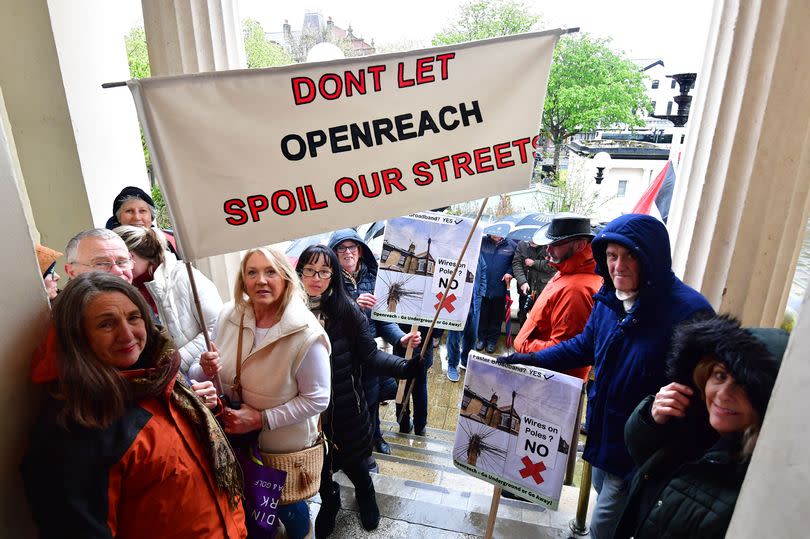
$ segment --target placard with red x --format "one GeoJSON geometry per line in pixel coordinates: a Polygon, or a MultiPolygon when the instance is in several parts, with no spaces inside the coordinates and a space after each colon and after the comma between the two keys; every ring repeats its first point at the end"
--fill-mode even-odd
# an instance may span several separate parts
{"type": "Polygon", "coordinates": [[[537,484],[541,484],[544,480],[540,473],[546,470],[545,464],[541,461],[534,463],[532,461],[528,456],[524,456],[521,460],[525,467],[519,471],[520,474],[524,479],[531,476],[537,484]]]}

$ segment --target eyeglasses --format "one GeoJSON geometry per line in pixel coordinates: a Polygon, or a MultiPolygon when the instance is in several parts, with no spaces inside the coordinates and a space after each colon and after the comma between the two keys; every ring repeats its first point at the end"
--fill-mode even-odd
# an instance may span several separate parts
{"type": "Polygon", "coordinates": [[[326,279],[324,280],[330,279],[333,274],[333,272],[329,270],[323,270],[317,271],[312,268],[303,268],[301,272],[303,276],[308,277],[312,277],[316,276],[321,279],[326,279]]]}
{"type": "Polygon", "coordinates": [[[134,261],[131,259],[119,259],[114,262],[106,261],[98,261],[91,264],[86,264],[78,262],[74,262],[71,264],[76,264],[92,268],[97,271],[110,273],[114,266],[122,270],[127,270],[132,269],[134,265],[134,261]]]}
{"type": "Polygon", "coordinates": [[[45,271],[43,275],[43,279],[50,277],[53,278],[54,275],[56,270],[55,265],[52,265],[49,269],[45,271]]]}
{"type": "Polygon", "coordinates": [[[336,248],[337,252],[342,253],[344,253],[348,251],[355,252],[359,249],[357,244],[353,244],[351,245],[341,245],[336,248]]]}

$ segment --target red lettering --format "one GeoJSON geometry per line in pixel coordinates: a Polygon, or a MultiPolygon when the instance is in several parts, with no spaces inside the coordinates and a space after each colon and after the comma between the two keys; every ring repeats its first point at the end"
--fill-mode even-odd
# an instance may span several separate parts
{"type": "Polygon", "coordinates": [[[298,202],[298,206],[302,212],[307,211],[307,207],[304,193],[303,189],[300,186],[295,189],[298,202]]]}
{"type": "Polygon", "coordinates": [[[368,70],[372,75],[373,79],[374,91],[378,93],[381,89],[381,73],[386,70],[386,65],[376,65],[374,66],[369,66],[368,70]]]}
{"type": "Polygon", "coordinates": [[[268,209],[268,200],[266,196],[262,195],[255,195],[247,197],[247,203],[252,221],[256,222],[260,221],[260,213],[268,209]]]}
{"type": "Polygon", "coordinates": [[[337,74],[331,73],[326,73],[319,79],[319,91],[324,98],[328,100],[333,100],[338,98],[341,96],[343,87],[342,84],[342,80],[337,74]],[[329,81],[333,81],[335,87],[333,92],[327,92],[326,84],[329,81]]]}
{"type": "Polygon", "coordinates": [[[430,164],[423,161],[421,161],[413,165],[412,170],[414,174],[419,177],[414,178],[414,183],[420,186],[429,185],[433,180],[433,176],[430,170],[430,164]]]}
{"type": "Polygon", "coordinates": [[[435,79],[434,75],[428,75],[433,69],[432,63],[434,59],[433,55],[428,57],[420,58],[416,60],[416,84],[421,84],[433,82],[435,79]]]}
{"type": "Polygon", "coordinates": [[[462,152],[457,154],[453,154],[452,157],[454,174],[455,178],[461,178],[461,171],[467,172],[466,173],[471,176],[475,174],[469,166],[472,161],[470,154],[466,152],[462,152]]]}
{"type": "Polygon", "coordinates": [[[309,209],[314,210],[318,209],[322,209],[328,207],[328,203],[325,201],[318,201],[315,195],[314,190],[312,185],[309,184],[304,186],[304,191],[305,191],[309,209]]]}
{"type": "Polygon", "coordinates": [[[401,88],[407,87],[414,86],[415,83],[413,79],[404,79],[404,62],[398,62],[398,87],[401,88]]]}
{"type": "Polygon", "coordinates": [[[440,71],[442,80],[446,80],[448,77],[448,61],[455,58],[455,52],[452,53],[448,53],[437,55],[436,60],[441,64],[440,71]]]}
{"type": "Polygon", "coordinates": [[[224,202],[224,212],[233,217],[227,217],[225,220],[228,224],[237,226],[245,224],[247,221],[247,214],[244,210],[245,204],[241,199],[230,199],[224,202]]]}
{"type": "Polygon", "coordinates": [[[347,70],[344,74],[345,80],[345,90],[347,97],[351,97],[355,89],[361,95],[366,94],[365,75],[365,71],[362,69],[359,70],[359,78],[352,72],[347,70]]]}
{"type": "Polygon", "coordinates": [[[339,201],[345,203],[350,203],[356,200],[359,194],[359,190],[357,185],[352,178],[344,177],[338,180],[335,184],[335,194],[339,201]],[[344,194],[343,186],[348,186],[349,190],[349,195],[344,194]]]}
{"type": "Polygon", "coordinates": [[[315,98],[315,92],[316,86],[312,79],[308,77],[294,77],[291,81],[295,105],[305,104],[312,102],[315,98]],[[306,89],[306,94],[302,91],[306,89]]]}
{"type": "Polygon", "coordinates": [[[474,155],[476,172],[479,173],[494,171],[494,167],[491,165],[486,165],[493,159],[489,153],[491,149],[490,147],[485,147],[474,150],[473,155],[474,155]]]}
{"type": "Polygon", "coordinates": [[[271,197],[272,210],[279,215],[288,215],[294,212],[296,208],[295,198],[292,192],[283,189],[281,190],[275,191],[271,197]],[[287,202],[287,207],[282,209],[280,202],[283,197],[287,202]]]}
{"type": "Polygon", "coordinates": [[[402,178],[402,172],[396,167],[394,168],[386,169],[381,172],[383,179],[383,183],[386,194],[391,194],[392,191],[391,186],[395,187],[399,191],[406,191],[406,188],[402,185],[400,181],[402,178]]]}
{"type": "Polygon", "coordinates": [[[366,174],[359,174],[358,179],[363,196],[367,198],[375,198],[381,194],[380,176],[378,172],[373,172],[371,175],[371,186],[366,180],[366,174]]]}
{"type": "Polygon", "coordinates": [[[507,151],[511,144],[507,143],[502,143],[494,145],[493,150],[495,157],[495,161],[497,169],[508,168],[514,166],[514,162],[511,158],[511,152],[507,151]]]}
{"type": "Polygon", "coordinates": [[[528,161],[527,152],[527,147],[530,145],[531,139],[527,137],[513,141],[512,142],[512,146],[517,148],[520,154],[520,158],[522,163],[526,163],[528,161]]]}
{"type": "Polygon", "coordinates": [[[449,160],[449,156],[445,156],[437,158],[430,161],[432,164],[436,165],[439,169],[440,176],[441,182],[446,182],[448,178],[446,168],[446,164],[449,160]]]}

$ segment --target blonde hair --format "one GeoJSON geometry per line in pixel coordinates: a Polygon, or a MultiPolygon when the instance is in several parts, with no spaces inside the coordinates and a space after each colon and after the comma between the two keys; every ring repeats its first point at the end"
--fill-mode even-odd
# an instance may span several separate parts
{"type": "Polygon", "coordinates": [[[302,284],[296,272],[287,259],[286,256],[273,247],[257,247],[246,251],[240,263],[240,269],[234,284],[233,295],[236,309],[243,313],[252,304],[247,294],[245,284],[245,274],[247,262],[251,256],[257,253],[261,253],[285,282],[285,288],[278,308],[280,314],[285,309],[293,297],[298,296],[303,302],[304,293],[302,284]]]}
{"type": "MultiPolygon", "coordinates": [[[[701,400],[705,401],[705,386],[713,370],[716,365],[721,365],[726,368],[726,364],[712,356],[707,356],[700,360],[693,372],[693,380],[700,395],[701,400]]],[[[749,459],[753,452],[757,441],[762,422],[762,419],[757,412],[757,423],[746,428],[742,436],[742,446],[739,455],[740,460],[744,461],[749,459]]],[[[746,399],[748,395],[746,391],[746,399]]]]}

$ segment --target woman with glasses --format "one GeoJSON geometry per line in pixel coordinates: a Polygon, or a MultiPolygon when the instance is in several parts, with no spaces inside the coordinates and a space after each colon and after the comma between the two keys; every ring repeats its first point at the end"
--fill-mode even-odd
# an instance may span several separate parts
{"type": "Polygon", "coordinates": [[[125,242],[133,260],[132,281],[150,305],[154,317],[167,328],[179,350],[181,358],[181,372],[186,375],[194,361],[206,350],[203,329],[212,332],[222,305],[216,286],[198,270],[192,268],[206,328],[200,322],[193,298],[191,285],[186,267],[167,249],[167,244],[162,232],[158,229],[133,226],[120,226],[114,230],[125,242]]]}
{"type": "MultiPolygon", "coordinates": [[[[216,350],[201,354],[200,363],[191,367],[190,374],[199,381],[203,376],[210,379],[220,372],[226,396],[233,402],[240,401],[240,407],[226,408],[221,415],[225,431],[233,437],[257,439],[260,453],[291,453],[312,447],[319,439],[318,419],[329,403],[330,387],[329,341],[324,330],[306,306],[299,278],[283,254],[272,248],[255,248],[247,251],[242,260],[234,288],[234,301],[226,304],[218,318],[215,332],[216,350]]],[[[278,515],[289,539],[303,539],[310,530],[310,516],[306,500],[278,506],[278,515]]]]}
{"type": "Polygon", "coordinates": [[[59,292],[57,283],[60,279],[59,275],[55,270],[56,260],[64,254],[41,245],[37,244],[35,248],[39,266],[43,281],[49,300],[53,301],[59,292]]]}
{"type": "Polygon", "coordinates": [[[314,245],[307,248],[298,259],[296,270],[301,277],[308,300],[309,308],[323,325],[332,344],[331,362],[332,392],[328,408],[322,416],[323,429],[331,446],[324,461],[320,489],[322,504],[315,522],[315,535],[319,538],[326,537],[334,531],[336,517],[341,505],[339,485],[331,478],[334,472],[342,470],[353,483],[360,511],[361,522],[366,531],[377,528],[380,516],[373,484],[364,460],[372,454],[373,426],[365,398],[362,380],[364,371],[370,370],[382,375],[406,379],[415,375],[411,371],[417,364],[378,350],[376,343],[370,335],[366,318],[345,290],[340,272],[340,264],[334,251],[322,245],[314,245]]]}

